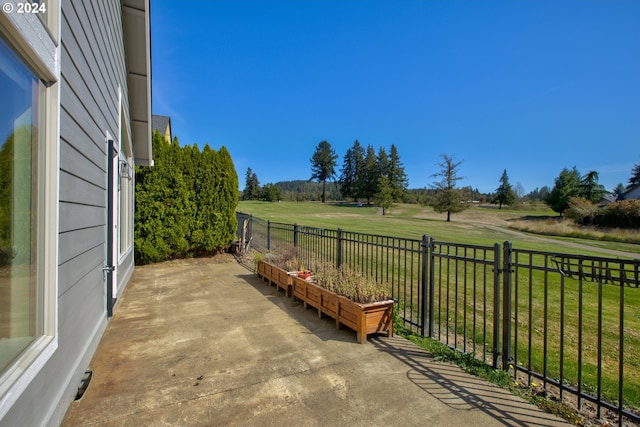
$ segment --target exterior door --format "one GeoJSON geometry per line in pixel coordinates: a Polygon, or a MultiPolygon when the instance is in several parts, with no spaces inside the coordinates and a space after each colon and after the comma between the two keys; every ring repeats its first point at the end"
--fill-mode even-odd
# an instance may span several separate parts
{"type": "Polygon", "coordinates": [[[117,273],[116,269],[117,253],[117,233],[116,226],[117,205],[118,165],[119,157],[117,148],[113,140],[109,138],[107,150],[107,215],[106,238],[106,260],[104,269],[106,284],[107,314],[110,318],[113,314],[113,308],[115,304],[117,295],[117,273]]]}

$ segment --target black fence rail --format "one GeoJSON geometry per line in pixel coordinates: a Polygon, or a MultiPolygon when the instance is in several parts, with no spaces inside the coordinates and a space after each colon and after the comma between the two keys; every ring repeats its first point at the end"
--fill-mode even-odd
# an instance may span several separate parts
{"type": "Polygon", "coordinates": [[[640,298],[639,281],[640,259],[625,260],[516,249],[508,242],[487,246],[438,241],[432,238],[410,239],[265,221],[247,214],[238,213],[239,234],[260,252],[279,253],[295,249],[297,256],[310,267],[316,262],[329,262],[359,270],[368,277],[385,286],[397,303],[396,312],[406,327],[422,335],[436,339],[459,351],[472,354],[494,368],[508,370],[515,379],[541,391],[553,389],[562,399],[573,396],[580,408],[585,404],[594,405],[599,418],[605,409],[618,415],[619,426],[627,422],[640,423],[637,407],[640,400],[640,298]]]}

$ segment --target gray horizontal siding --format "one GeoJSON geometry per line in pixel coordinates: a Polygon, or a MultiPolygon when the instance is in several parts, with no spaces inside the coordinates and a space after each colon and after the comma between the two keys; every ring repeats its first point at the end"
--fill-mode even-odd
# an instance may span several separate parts
{"type": "MultiPolygon", "coordinates": [[[[63,101],[60,114],[61,122],[60,131],[62,136],[66,139],[74,142],[83,153],[95,163],[100,165],[104,165],[104,158],[106,151],[106,136],[105,129],[98,124],[87,109],[87,105],[83,104],[82,98],[72,91],[68,85],[64,85],[61,90],[61,97],[63,101]]],[[[68,83],[66,77],[63,77],[63,83],[68,83]]]]}
{"type": "MultiPolygon", "coordinates": [[[[64,202],[88,204],[94,206],[105,206],[106,198],[106,190],[100,186],[89,182],[73,174],[63,171],[60,172],[60,200],[64,202]]],[[[78,172],[75,167],[73,173],[78,172]]]]}
{"type": "MultiPolygon", "coordinates": [[[[70,289],[80,286],[91,287],[94,291],[101,290],[103,295],[106,293],[102,273],[102,269],[104,266],[104,256],[105,248],[102,244],[82,253],[59,266],[59,289],[58,293],[60,298],[61,308],[63,301],[67,300],[68,296],[67,294],[70,289]],[[100,269],[101,273],[100,277],[95,276],[96,282],[91,283],[81,280],[96,269],[100,269]]],[[[60,322],[64,321],[75,316],[75,312],[68,312],[60,309],[60,322]]],[[[65,329],[64,334],[68,333],[65,329]]],[[[106,301],[104,296],[102,300],[106,301]]]]}
{"type": "MultiPolygon", "coordinates": [[[[99,56],[100,46],[96,40],[96,32],[104,31],[109,23],[105,22],[92,25],[82,1],[68,2],[68,7],[63,7],[63,16],[62,39],[69,58],[77,68],[82,79],[91,89],[90,99],[84,100],[89,106],[88,110],[94,112],[99,119],[98,123],[115,135],[118,128],[117,118],[119,112],[113,108],[117,103],[117,94],[118,76],[113,76],[106,72],[105,64],[111,61],[109,57],[99,56]],[[98,107],[90,108],[92,103],[98,107]]],[[[63,67],[61,73],[65,74],[67,68],[63,67]]]]}
{"type": "MultiPolygon", "coordinates": [[[[77,285],[67,290],[60,302],[59,309],[64,312],[73,314],[60,319],[59,329],[65,331],[63,338],[61,335],[61,340],[66,340],[70,337],[81,339],[79,342],[86,342],[89,337],[89,333],[92,328],[86,326],[90,324],[95,324],[105,318],[106,306],[105,291],[103,287],[98,284],[102,282],[102,264],[88,269],[83,276],[78,279],[77,285]]],[[[67,342],[67,347],[73,347],[74,342],[67,342]]]]}
{"type": "MultiPolygon", "coordinates": [[[[93,140],[97,133],[103,140],[105,132],[104,126],[105,120],[92,113],[92,108],[97,111],[98,107],[96,102],[92,97],[92,93],[90,87],[83,79],[78,68],[70,61],[70,65],[66,67],[64,72],[62,72],[61,99],[62,108],[68,113],[83,131],[88,136],[93,140]]],[[[69,56],[66,46],[63,43],[62,50],[62,57],[65,58],[69,56]]]]}
{"type": "Polygon", "coordinates": [[[59,225],[59,229],[60,233],[83,229],[98,226],[103,226],[106,222],[105,217],[106,213],[104,208],[95,206],[81,205],[63,202],[60,202],[59,207],[59,214],[60,218],[59,225]]]}
{"type": "Polygon", "coordinates": [[[59,236],[59,244],[60,248],[59,257],[59,263],[62,265],[84,253],[104,244],[105,234],[105,226],[99,226],[80,230],[76,230],[72,232],[62,233],[59,236]]]}
{"type": "MultiPolygon", "coordinates": [[[[67,295],[73,287],[89,285],[84,279],[87,269],[104,265],[106,228],[106,142],[107,132],[115,141],[119,139],[119,118],[118,85],[126,92],[126,75],[120,4],[118,0],[96,1],[71,1],[63,3],[61,21],[61,82],[60,168],[59,265],[60,295],[67,295]]],[[[104,291],[104,282],[101,274],[95,288],[104,291]]],[[[64,315],[75,317],[70,313],[64,315]]]]}
{"type": "MultiPolygon", "coordinates": [[[[60,168],[68,173],[78,177],[100,188],[104,188],[106,184],[106,175],[104,169],[92,162],[80,152],[65,138],[61,137],[60,148],[60,168]]],[[[91,203],[82,203],[86,205],[91,203]]],[[[101,204],[104,206],[104,202],[101,204]]]]}

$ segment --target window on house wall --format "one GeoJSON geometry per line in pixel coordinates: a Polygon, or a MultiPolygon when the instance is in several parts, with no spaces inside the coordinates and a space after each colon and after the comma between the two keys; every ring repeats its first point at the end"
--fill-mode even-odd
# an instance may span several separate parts
{"type": "Polygon", "coordinates": [[[2,98],[0,105],[0,372],[4,371],[19,355],[43,333],[44,327],[43,304],[43,282],[40,277],[40,259],[42,252],[42,215],[43,195],[38,182],[42,179],[39,153],[43,152],[42,148],[44,137],[44,86],[33,72],[14,52],[5,40],[0,37],[0,91],[2,98]]]}
{"type": "Polygon", "coordinates": [[[119,255],[122,257],[130,251],[132,245],[133,215],[133,168],[132,153],[129,134],[129,129],[125,117],[125,110],[121,106],[121,114],[119,162],[119,181],[118,185],[119,197],[119,215],[118,219],[119,239],[119,255]]]}
{"type": "Polygon", "coordinates": [[[19,11],[26,13],[32,13],[38,16],[45,26],[48,28],[49,32],[53,39],[56,39],[58,34],[57,19],[55,19],[55,13],[58,8],[58,4],[59,0],[32,0],[30,5],[27,1],[22,2],[19,11]]]}

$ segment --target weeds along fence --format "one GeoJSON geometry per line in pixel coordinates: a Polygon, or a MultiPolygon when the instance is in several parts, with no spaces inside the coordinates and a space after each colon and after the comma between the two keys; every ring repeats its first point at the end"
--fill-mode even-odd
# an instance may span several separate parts
{"type": "Polygon", "coordinates": [[[397,302],[396,312],[404,326],[416,333],[439,340],[455,350],[467,353],[495,368],[508,371],[515,380],[542,392],[552,390],[562,398],[576,400],[579,407],[591,404],[599,417],[604,409],[618,415],[620,426],[625,420],[640,424],[640,312],[640,259],[625,260],[516,249],[508,242],[487,246],[438,241],[427,236],[411,239],[272,222],[237,212],[239,228],[255,250],[276,253],[295,247],[299,258],[312,268],[314,262],[328,262],[360,270],[368,277],[384,285],[397,302]]]}

